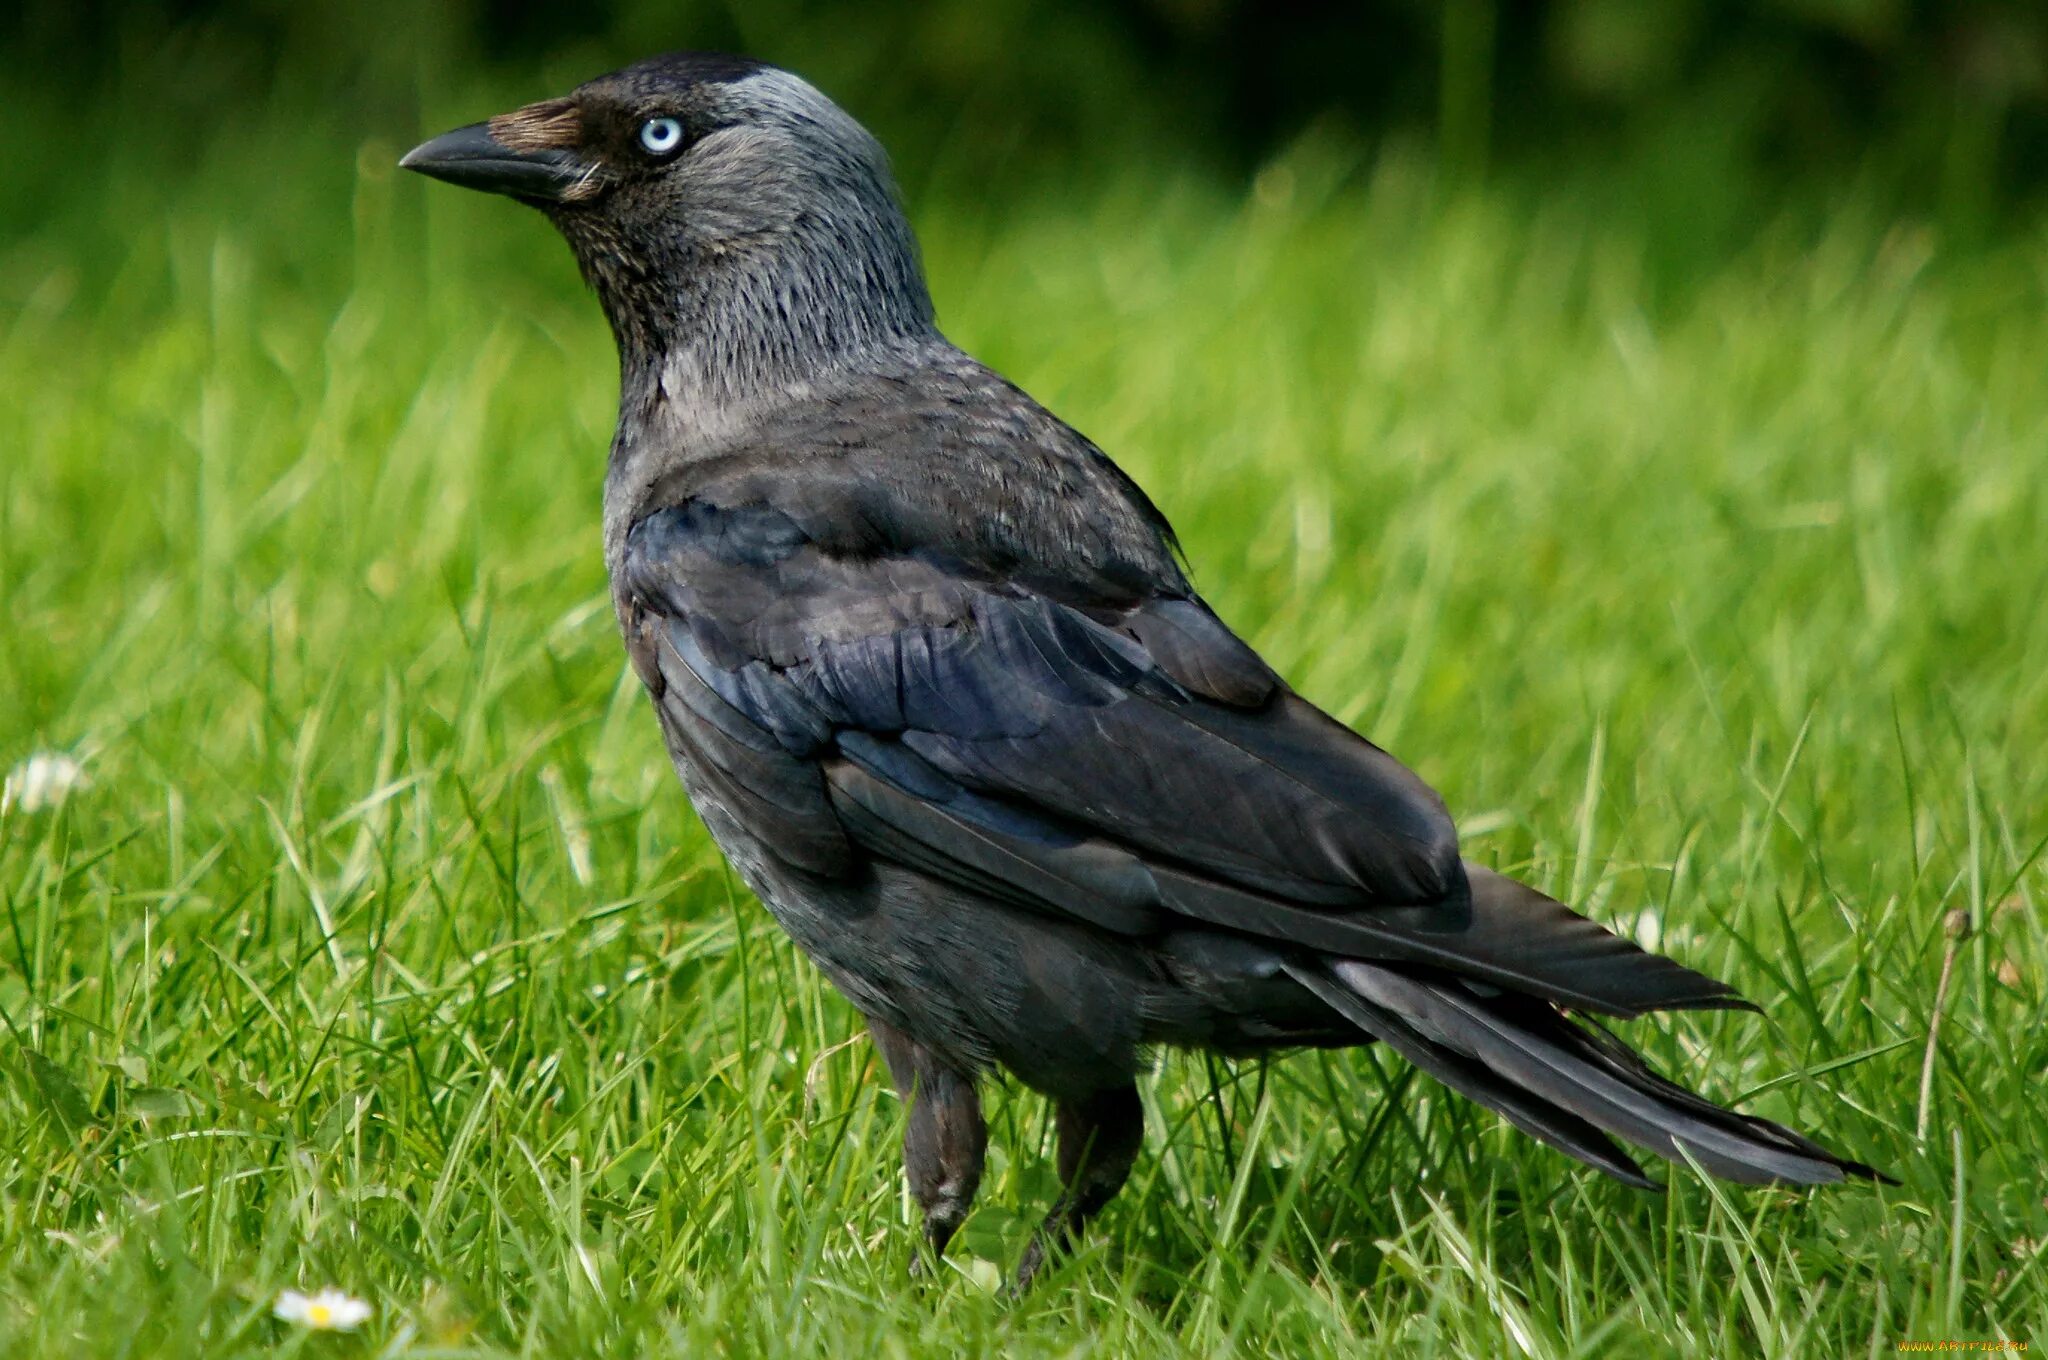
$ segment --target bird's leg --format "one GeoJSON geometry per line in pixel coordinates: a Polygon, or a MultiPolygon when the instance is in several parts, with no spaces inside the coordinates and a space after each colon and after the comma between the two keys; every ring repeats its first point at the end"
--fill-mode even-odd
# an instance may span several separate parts
{"type": "Polygon", "coordinates": [[[1050,1251],[1065,1247],[1124,1186],[1143,1140],[1143,1106],[1134,1084],[1092,1094],[1081,1101],[1062,1101],[1056,1106],[1057,1164],[1063,1187],[1062,1194],[1026,1249],[1018,1267],[1016,1290],[1026,1290],[1050,1251]]]}
{"type": "Polygon", "coordinates": [[[869,1016],[869,1028],[890,1069],[894,1085],[909,1109],[904,1137],[904,1162],[910,1189],[924,1215],[925,1235],[934,1258],[941,1254],[970,1209],[982,1175],[987,1133],[973,1079],[944,1063],[928,1049],[884,1021],[869,1016]]]}

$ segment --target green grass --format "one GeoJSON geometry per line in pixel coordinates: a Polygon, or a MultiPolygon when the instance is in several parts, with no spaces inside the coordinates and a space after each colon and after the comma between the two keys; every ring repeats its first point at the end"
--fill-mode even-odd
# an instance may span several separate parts
{"type": "Polygon", "coordinates": [[[1038,190],[993,191],[963,149],[929,167],[914,202],[946,323],[1123,460],[1178,524],[1209,598],[1304,691],[1398,752],[1447,794],[1476,858],[1505,865],[1745,990],[1765,1014],[1680,1016],[1627,1029],[1672,1074],[1887,1167],[1903,1184],[1802,1193],[1728,1190],[1678,1170],[1661,1198],[1609,1184],[1369,1050],[1225,1071],[1169,1054],[1152,1080],[1146,1156],[1086,1249],[1019,1304],[989,1291],[1052,1194],[1046,1107],[1015,1087],[993,1093],[990,1177],[948,1273],[913,1287],[895,1103],[855,1019],[730,877],[683,801],[617,642],[600,571],[596,505],[614,381],[609,339],[562,246],[532,214],[394,175],[405,125],[359,147],[339,119],[224,118],[173,175],[111,138],[86,168],[44,156],[0,256],[0,768],[43,748],[83,753],[92,783],[59,809],[0,817],[0,1355],[829,1355],[1888,1355],[1901,1339],[2048,1338],[2048,1031],[2048,818],[2048,225],[1961,249],[1849,189],[1746,221],[1724,250],[1688,251],[1683,224],[1628,210],[1631,181],[1442,190],[1421,160],[1311,139],[1238,192],[1168,163],[1090,166],[1038,190]],[[268,1316],[277,1289],[333,1282],[378,1306],[357,1337],[302,1337],[268,1316]],[[1953,911],[1967,912],[1924,1106],[1920,1074],[1953,911]]]}

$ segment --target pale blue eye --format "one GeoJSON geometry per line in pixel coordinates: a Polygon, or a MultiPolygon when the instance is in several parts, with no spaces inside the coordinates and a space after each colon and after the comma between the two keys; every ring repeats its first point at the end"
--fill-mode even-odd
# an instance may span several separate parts
{"type": "Polygon", "coordinates": [[[647,120],[639,130],[639,142],[648,153],[659,156],[671,153],[680,145],[683,134],[682,124],[673,117],[658,117],[647,120]]]}

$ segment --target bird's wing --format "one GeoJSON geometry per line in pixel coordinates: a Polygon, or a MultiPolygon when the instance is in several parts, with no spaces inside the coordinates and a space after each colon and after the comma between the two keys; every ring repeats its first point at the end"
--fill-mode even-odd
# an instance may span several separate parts
{"type": "Polygon", "coordinates": [[[1026,585],[941,553],[828,550],[792,515],[763,502],[724,505],[700,496],[645,514],[629,533],[619,581],[629,647],[675,748],[771,852],[813,874],[855,874],[864,857],[881,857],[1001,900],[1136,935],[1194,921],[1330,953],[1419,964],[1608,1013],[1726,1002],[1722,985],[1641,951],[1542,895],[1460,864],[1452,823],[1438,795],[1392,758],[1295,695],[1192,594],[1111,598],[1081,582],[1026,585]]]}

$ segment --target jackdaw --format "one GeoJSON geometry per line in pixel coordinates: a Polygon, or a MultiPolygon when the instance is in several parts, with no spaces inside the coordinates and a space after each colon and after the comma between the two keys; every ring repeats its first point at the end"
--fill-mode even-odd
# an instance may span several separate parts
{"type": "Polygon", "coordinates": [[[663,55],[418,146],[404,167],[537,206],[568,240],[617,337],[622,395],[604,486],[604,548],[620,630],[685,790],[725,856],[796,942],[863,1015],[908,1107],[903,1156],[931,1250],[943,1250],[975,1197],[986,1141],[976,1082],[998,1066],[1054,1101],[1061,1196],[1020,1260],[1020,1285],[1121,1188],[1142,1140],[1137,1074],[1160,1045],[1242,1054],[1379,1042],[1544,1142],[1635,1186],[1655,1185],[1609,1135],[1739,1182],[1821,1183],[1876,1173],[1780,1125],[1721,1108],[1662,1078],[1605,1028],[1570,1017],[1748,1005],[1724,984],[1639,948],[1531,888],[1464,860],[1444,801],[1414,773],[1297,694],[1199,598],[1160,510],[1097,446],[942,336],[881,145],[798,76],[743,57],[663,55]]]}

